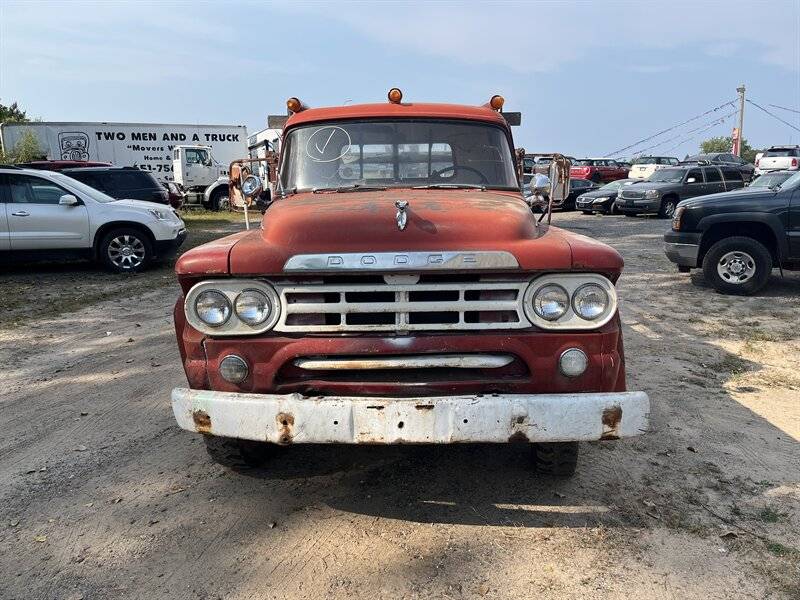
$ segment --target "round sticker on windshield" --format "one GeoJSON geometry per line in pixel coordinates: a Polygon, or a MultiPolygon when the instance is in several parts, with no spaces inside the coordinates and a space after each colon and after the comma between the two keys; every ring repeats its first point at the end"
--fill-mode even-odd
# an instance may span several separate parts
{"type": "Polygon", "coordinates": [[[309,137],[306,146],[306,153],[309,158],[316,162],[332,162],[340,159],[349,151],[351,144],[351,138],[346,130],[338,126],[326,126],[318,129],[309,137]]]}

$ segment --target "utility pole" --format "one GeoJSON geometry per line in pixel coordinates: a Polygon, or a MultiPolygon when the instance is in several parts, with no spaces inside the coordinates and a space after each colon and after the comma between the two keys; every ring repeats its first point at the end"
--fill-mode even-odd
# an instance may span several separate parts
{"type": "Polygon", "coordinates": [[[743,122],[744,118],[745,96],[745,85],[741,84],[737,89],[739,96],[740,105],[739,110],[738,133],[737,156],[741,157],[743,140],[743,122]]]}

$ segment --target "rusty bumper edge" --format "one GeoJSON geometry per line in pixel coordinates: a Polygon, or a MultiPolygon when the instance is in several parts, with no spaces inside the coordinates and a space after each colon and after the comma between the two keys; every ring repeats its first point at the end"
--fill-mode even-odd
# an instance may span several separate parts
{"type": "Polygon", "coordinates": [[[319,397],[221,392],[175,388],[172,392],[172,407],[178,425],[184,429],[210,435],[280,443],[369,443],[382,444],[413,443],[514,442],[519,441],[544,442],[607,440],[640,435],[648,430],[650,405],[648,395],[643,392],[582,393],[526,395],[498,394],[409,398],[319,397]]]}

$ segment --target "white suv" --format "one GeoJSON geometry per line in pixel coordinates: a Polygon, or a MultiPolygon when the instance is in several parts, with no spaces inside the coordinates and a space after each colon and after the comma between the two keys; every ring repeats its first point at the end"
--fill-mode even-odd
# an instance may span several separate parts
{"type": "Polygon", "coordinates": [[[78,256],[97,260],[116,272],[131,272],[143,270],[152,260],[173,255],[186,237],[185,224],[175,211],[164,205],[146,201],[124,199],[118,200],[65,175],[55,172],[0,166],[0,254],[17,258],[78,256]]]}
{"type": "Polygon", "coordinates": [[[648,179],[655,171],[669,167],[678,165],[679,161],[676,157],[646,156],[642,156],[633,160],[628,174],[628,178],[635,179],[648,179]]]}
{"type": "Polygon", "coordinates": [[[758,175],[773,171],[779,171],[796,170],[800,169],[800,146],[775,146],[771,147],[756,159],[756,165],[755,174],[758,175]]]}

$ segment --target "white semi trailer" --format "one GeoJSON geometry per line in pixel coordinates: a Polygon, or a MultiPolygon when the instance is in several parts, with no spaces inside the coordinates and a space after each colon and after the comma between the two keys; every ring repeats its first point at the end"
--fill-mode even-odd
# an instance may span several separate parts
{"type": "Polygon", "coordinates": [[[136,123],[37,122],[0,124],[0,142],[7,152],[12,150],[25,131],[30,131],[36,137],[43,152],[49,160],[69,160],[109,162],[117,166],[132,166],[150,172],[162,181],[173,181],[181,187],[187,205],[201,205],[216,209],[224,207],[227,202],[228,166],[234,160],[248,156],[247,133],[245,126],[136,123]]]}

